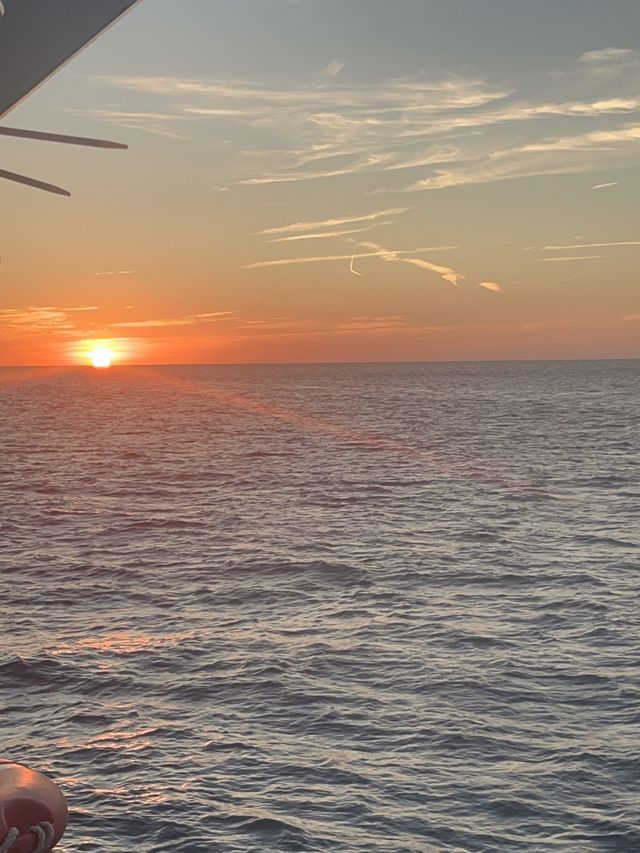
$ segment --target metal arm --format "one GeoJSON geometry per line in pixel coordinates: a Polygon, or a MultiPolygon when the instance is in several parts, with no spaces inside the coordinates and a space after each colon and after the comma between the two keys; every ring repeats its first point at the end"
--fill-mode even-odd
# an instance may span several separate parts
{"type": "Polygon", "coordinates": [[[7,127],[0,126],[0,135],[19,138],[83,146],[100,148],[124,150],[128,148],[126,144],[92,138],[74,136],[7,127]]]}

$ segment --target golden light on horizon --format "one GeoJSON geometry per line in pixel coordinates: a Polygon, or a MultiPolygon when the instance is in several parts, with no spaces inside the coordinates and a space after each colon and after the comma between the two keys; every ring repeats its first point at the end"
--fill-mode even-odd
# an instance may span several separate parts
{"type": "Polygon", "coordinates": [[[96,369],[104,370],[109,368],[113,365],[127,362],[130,354],[130,348],[124,345],[123,341],[119,339],[85,339],[74,344],[67,350],[67,358],[73,363],[91,366],[96,369]]]}
{"type": "Polygon", "coordinates": [[[88,354],[93,367],[99,369],[105,369],[111,367],[114,359],[114,353],[112,349],[106,346],[103,345],[97,346],[88,354]]]}
{"type": "Polygon", "coordinates": [[[163,352],[163,347],[145,338],[133,337],[94,337],[78,339],[63,346],[60,350],[60,359],[67,365],[89,366],[103,370],[113,366],[131,366],[135,364],[148,363],[151,355],[155,355],[159,361],[167,362],[163,352]]]}

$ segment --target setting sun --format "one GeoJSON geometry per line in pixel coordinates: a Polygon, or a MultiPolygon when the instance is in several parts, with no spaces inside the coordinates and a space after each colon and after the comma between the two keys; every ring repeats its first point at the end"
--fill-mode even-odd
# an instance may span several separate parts
{"type": "Polygon", "coordinates": [[[116,365],[120,366],[130,364],[133,358],[140,355],[144,350],[144,345],[138,341],[121,338],[99,338],[82,339],[72,342],[63,350],[65,359],[68,364],[83,365],[88,365],[94,368],[104,370],[116,365]]]}
{"type": "Polygon", "coordinates": [[[94,368],[102,369],[109,368],[112,364],[114,357],[113,350],[105,346],[96,346],[89,354],[89,358],[94,368]]]}

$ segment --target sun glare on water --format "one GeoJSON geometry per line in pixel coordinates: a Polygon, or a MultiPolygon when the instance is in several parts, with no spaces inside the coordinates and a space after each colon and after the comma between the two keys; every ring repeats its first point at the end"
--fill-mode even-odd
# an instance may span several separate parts
{"type": "Polygon", "coordinates": [[[93,367],[99,369],[103,369],[111,367],[114,359],[114,352],[109,347],[103,346],[96,346],[89,354],[90,361],[93,367]]]}

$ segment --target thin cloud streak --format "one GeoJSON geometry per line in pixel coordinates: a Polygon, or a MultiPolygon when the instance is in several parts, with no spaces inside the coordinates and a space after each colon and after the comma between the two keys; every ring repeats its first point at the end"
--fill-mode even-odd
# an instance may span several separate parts
{"type": "Polygon", "coordinates": [[[60,309],[65,313],[70,314],[77,312],[91,312],[99,310],[99,306],[91,305],[86,306],[81,306],[70,308],[60,309]]]}
{"type": "Polygon", "coordinates": [[[612,64],[620,66],[640,65],[640,52],[630,49],[609,47],[611,48],[592,50],[584,53],[579,57],[579,61],[584,64],[593,65],[608,65],[612,64]]]}
{"type": "Polygon", "coordinates": [[[123,129],[145,132],[174,139],[187,141],[191,138],[182,130],[171,126],[173,122],[179,123],[185,121],[188,117],[177,113],[166,113],[135,111],[128,111],[101,109],[73,110],[74,114],[85,116],[104,122],[115,125],[123,129]]]}
{"type": "Polygon", "coordinates": [[[587,255],[585,256],[554,257],[542,258],[541,261],[546,263],[565,262],[583,261],[590,260],[601,259],[605,256],[599,255],[587,255]]]}
{"type": "Polygon", "coordinates": [[[631,58],[640,58],[640,54],[632,49],[610,48],[593,50],[583,53],[580,57],[580,61],[584,63],[603,62],[607,62],[612,61],[617,62],[631,58]]]}
{"type": "Polygon", "coordinates": [[[263,319],[247,321],[236,328],[237,339],[273,339],[277,340],[290,339],[320,339],[328,337],[363,336],[384,336],[388,335],[417,336],[434,333],[441,333],[486,331],[492,333],[505,331],[514,332],[525,332],[543,329],[543,323],[512,323],[500,324],[478,323],[435,323],[421,322],[403,315],[392,315],[368,316],[364,315],[337,322],[316,321],[287,318],[263,319]]]}
{"type": "Polygon", "coordinates": [[[212,312],[188,315],[172,318],[167,318],[151,319],[136,321],[127,321],[111,323],[109,328],[125,328],[134,329],[175,327],[186,326],[192,326],[222,322],[232,320],[236,315],[232,312],[224,311],[226,312],[212,312]]]}
{"type": "Polygon", "coordinates": [[[625,152],[635,162],[640,162],[640,124],[628,124],[605,131],[594,131],[570,137],[564,136],[491,152],[486,155],[467,162],[461,162],[452,168],[436,170],[434,175],[416,182],[405,189],[410,192],[434,190],[524,178],[579,173],[620,164],[620,158],[625,152]]]}
{"type": "Polygon", "coordinates": [[[560,251],[576,249],[595,248],[620,247],[640,246],[640,241],[624,241],[620,242],[586,243],[562,245],[548,245],[543,247],[543,251],[560,251]]]}
{"type": "Polygon", "coordinates": [[[386,217],[398,216],[408,212],[412,208],[406,207],[381,210],[367,214],[337,218],[333,218],[320,221],[304,222],[298,222],[282,226],[273,227],[256,232],[260,235],[268,235],[285,234],[312,231],[324,228],[332,228],[338,226],[366,222],[371,222],[386,217]]]}
{"type": "MultiPolygon", "coordinates": [[[[380,257],[387,261],[396,260],[420,266],[426,269],[456,276],[460,279],[464,277],[449,268],[431,264],[421,259],[402,257],[417,253],[426,253],[436,251],[444,251],[456,249],[456,246],[445,246],[427,247],[403,251],[392,251],[372,243],[365,242],[358,244],[372,249],[372,251],[356,253],[354,258],[380,257]]],[[[351,260],[352,254],[339,254],[337,255],[329,255],[306,257],[294,257],[274,259],[254,262],[242,266],[239,268],[247,270],[283,266],[328,262],[351,260]]]]}
{"type": "Polygon", "coordinates": [[[456,287],[459,287],[459,282],[463,280],[465,276],[449,267],[434,264],[422,258],[408,257],[405,255],[413,253],[404,253],[400,251],[386,249],[374,243],[362,243],[366,247],[378,250],[385,262],[409,264],[438,275],[444,280],[456,287]]]}
{"type": "MultiPolygon", "coordinates": [[[[247,270],[271,267],[327,262],[350,260],[352,256],[349,254],[342,254],[338,255],[334,255],[306,257],[283,258],[263,261],[259,261],[244,265],[239,268],[247,270]]],[[[355,257],[380,257],[385,254],[384,252],[377,251],[373,252],[361,253],[355,257]]]]}
{"type": "Polygon", "coordinates": [[[81,306],[66,308],[54,306],[31,306],[24,308],[14,308],[0,309],[0,328],[5,338],[29,337],[50,334],[68,336],[73,334],[77,328],[77,321],[73,315],[91,312],[98,310],[97,306],[81,306]]]}
{"type": "Polygon", "coordinates": [[[631,142],[640,141],[640,124],[627,124],[603,131],[599,130],[568,137],[564,136],[554,139],[528,144],[504,153],[522,153],[571,152],[585,149],[598,150],[608,150],[609,146],[631,142]]]}
{"type": "Polygon", "coordinates": [[[319,239],[334,238],[349,235],[365,233],[371,231],[371,227],[367,228],[349,229],[308,234],[294,235],[285,237],[281,237],[267,242],[272,243],[280,243],[319,239]]]}

